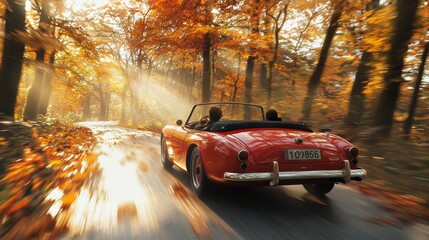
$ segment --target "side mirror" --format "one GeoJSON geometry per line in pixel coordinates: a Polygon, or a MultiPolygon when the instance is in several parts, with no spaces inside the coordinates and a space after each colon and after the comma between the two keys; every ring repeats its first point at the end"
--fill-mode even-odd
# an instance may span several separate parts
{"type": "Polygon", "coordinates": [[[183,121],[179,119],[179,120],[176,121],[176,124],[180,126],[183,124],[183,121]]]}

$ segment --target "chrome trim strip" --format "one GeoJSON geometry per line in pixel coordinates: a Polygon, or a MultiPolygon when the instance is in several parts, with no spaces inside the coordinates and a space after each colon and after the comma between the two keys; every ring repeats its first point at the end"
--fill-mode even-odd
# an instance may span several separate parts
{"type": "Polygon", "coordinates": [[[345,165],[345,169],[337,170],[327,170],[305,171],[294,171],[278,172],[278,179],[276,174],[275,166],[273,166],[273,172],[244,173],[224,172],[224,179],[230,181],[246,182],[247,181],[271,181],[275,184],[275,181],[283,180],[304,179],[330,178],[350,178],[350,180],[356,177],[363,177],[367,175],[367,172],[363,169],[350,169],[350,164],[348,170],[345,165]]]}
{"type": "Polygon", "coordinates": [[[279,181],[279,169],[278,162],[276,161],[273,162],[273,167],[272,180],[270,182],[270,186],[274,186],[278,185],[279,181]]]}

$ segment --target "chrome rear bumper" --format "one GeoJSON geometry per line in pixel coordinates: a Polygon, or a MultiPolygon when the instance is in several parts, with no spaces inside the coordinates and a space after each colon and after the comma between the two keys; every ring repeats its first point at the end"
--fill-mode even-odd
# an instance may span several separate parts
{"type": "Polygon", "coordinates": [[[279,180],[308,179],[329,178],[336,178],[343,179],[346,183],[355,178],[361,178],[367,175],[366,171],[363,169],[351,169],[350,164],[348,160],[344,160],[344,168],[339,170],[326,170],[304,171],[291,171],[279,172],[279,167],[278,162],[274,161],[273,168],[273,172],[244,173],[240,173],[224,172],[224,179],[230,181],[244,182],[249,181],[270,181],[271,186],[278,185],[279,180]]]}

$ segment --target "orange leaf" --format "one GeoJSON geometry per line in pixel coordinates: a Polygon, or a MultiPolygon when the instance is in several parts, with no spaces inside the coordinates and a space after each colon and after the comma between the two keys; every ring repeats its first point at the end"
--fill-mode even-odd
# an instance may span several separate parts
{"type": "Polygon", "coordinates": [[[62,208],[64,209],[68,209],[75,200],[77,197],[77,193],[73,192],[65,194],[62,198],[62,208]]]}
{"type": "Polygon", "coordinates": [[[32,199],[31,197],[24,197],[24,198],[14,204],[6,211],[8,214],[12,214],[23,209],[31,203],[32,199]]]}

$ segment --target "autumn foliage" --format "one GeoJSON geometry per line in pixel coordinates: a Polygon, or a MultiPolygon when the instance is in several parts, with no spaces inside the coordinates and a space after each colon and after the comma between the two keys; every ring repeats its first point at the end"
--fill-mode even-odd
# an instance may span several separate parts
{"type": "MultiPolygon", "coordinates": [[[[0,151],[5,154],[0,164],[7,170],[0,177],[0,214],[1,218],[0,237],[7,233],[6,239],[29,238],[36,234],[44,234],[44,231],[52,230],[55,225],[54,217],[46,213],[52,202],[46,199],[47,195],[56,188],[60,189],[64,194],[62,198],[62,209],[67,209],[74,201],[83,182],[96,173],[96,156],[92,154],[96,141],[89,129],[84,127],[57,125],[42,125],[31,128],[31,133],[27,127],[14,128],[24,135],[27,132],[31,138],[25,139],[19,139],[0,137],[0,151]],[[50,218],[49,224],[44,223],[38,224],[39,228],[35,227],[29,228],[30,221],[46,219],[50,218]],[[17,146],[23,149],[22,156],[18,158],[15,154],[8,154],[17,146]],[[24,227],[25,231],[20,231],[20,227],[24,227]]],[[[12,130],[11,125],[4,131],[12,130]]]]}
{"type": "MultiPolygon", "coordinates": [[[[366,160],[361,162],[364,167],[380,174],[369,175],[368,182],[377,182],[377,177],[391,179],[395,185],[387,187],[413,192],[428,205],[428,192],[420,186],[427,183],[428,163],[429,95],[425,54],[428,42],[429,6],[427,1],[407,0],[380,1],[376,0],[242,0],[137,0],[83,1],[34,0],[30,1],[0,1],[1,25],[14,27],[6,17],[8,7],[17,7],[19,15],[16,35],[0,35],[0,44],[3,48],[2,59],[16,59],[2,62],[0,96],[8,100],[0,103],[0,121],[4,114],[17,120],[27,120],[25,111],[34,110],[31,119],[40,115],[69,124],[80,121],[117,121],[122,125],[158,132],[165,124],[186,119],[191,105],[201,101],[245,101],[276,109],[283,120],[296,121],[306,120],[314,129],[329,129],[340,133],[366,151],[366,160]],[[382,154],[388,160],[381,162],[372,161],[372,157],[382,154]],[[11,43],[26,51],[22,54],[9,47],[11,43]],[[411,166],[413,172],[405,174],[403,170],[411,166]],[[408,122],[408,131],[404,131],[403,122],[408,122]],[[389,146],[385,145],[387,139],[393,140],[389,146]],[[413,179],[412,183],[405,182],[401,179],[413,179]],[[303,105],[309,114],[303,115],[303,105]],[[43,110],[34,109],[42,104],[43,110]],[[23,2],[28,2],[29,6],[24,8],[23,2]],[[394,169],[384,169],[385,165],[394,169]]],[[[20,127],[0,134],[0,201],[1,223],[16,222],[23,218],[17,212],[33,210],[48,192],[58,186],[64,192],[63,207],[67,208],[77,196],[75,192],[93,169],[94,156],[89,153],[94,140],[88,129],[62,125],[46,126],[42,125],[32,128],[20,127]]]]}

